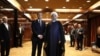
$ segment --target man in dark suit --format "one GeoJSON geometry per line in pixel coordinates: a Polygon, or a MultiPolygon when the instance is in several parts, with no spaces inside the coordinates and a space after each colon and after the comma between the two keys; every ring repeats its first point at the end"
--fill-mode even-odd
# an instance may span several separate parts
{"type": "Polygon", "coordinates": [[[34,21],[33,21],[31,26],[32,28],[32,33],[33,31],[32,36],[32,56],[35,56],[36,50],[36,48],[38,48],[37,51],[38,49],[37,56],[41,56],[41,52],[43,40],[44,39],[45,27],[45,22],[42,21],[42,13],[38,13],[37,15],[38,19],[34,21]]]}
{"type": "Polygon", "coordinates": [[[19,37],[18,35],[18,46],[22,47],[22,39],[24,31],[24,29],[22,25],[23,24],[19,24],[18,33],[19,37]]]}
{"type": "Polygon", "coordinates": [[[82,51],[83,47],[82,49],[83,45],[83,40],[84,30],[81,25],[82,24],[78,24],[77,33],[77,50],[78,50],[82,51]]]}
{"type": "Polygon", "coordinates": [[[1,49],[1,56],[9,56],[10,46],[10,38],[9,31],[8,18],[5,16],[3,16],[2,20],[3,18],[3,21],[0,25],[0,37],[1,49]]]}
{"type": "Polygon", "coordinates": [[[73,25],[71,25],[70,37],[70,47],[74,47],[75,43],[75,29],[73,25]]]}

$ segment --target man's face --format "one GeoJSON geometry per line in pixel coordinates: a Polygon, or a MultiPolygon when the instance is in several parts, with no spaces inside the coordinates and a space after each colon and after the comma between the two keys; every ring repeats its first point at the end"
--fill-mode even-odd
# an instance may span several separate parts
{"type": "Polygon", "coordinates": [[[8,18],[7,17],[3,17],[3,20],[6,24],[8,22],[8,18]]]}
{"type": "Polygon", "coordinates": [[[74,27],[75,26],[71,26],[72,30],[74,27]]]}
{"type": "Polygon", "coordinates": [[[74,27],[77,28],[77,23],[74,23],[74,27]]]}
{"type": "Polygon", "coordinates": [[[42,17],[42,13],[38,13],[38,19],[41,19],[42,17]]]}
{"type": "Polygon", "coordinates": [[[53,13],[51,17],[53,18],[51,19],[56,19],[58,17],[54,14],[53,13]]]}
{"type": "Polygon", "coordinates": [[[81,28],[81,24],[78,24],[78,27],[81,28]]]}

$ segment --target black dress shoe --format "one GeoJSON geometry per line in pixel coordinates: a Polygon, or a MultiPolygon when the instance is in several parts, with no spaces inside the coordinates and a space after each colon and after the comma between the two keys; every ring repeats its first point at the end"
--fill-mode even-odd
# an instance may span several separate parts
{"type": "Polygon", "coordinates": [[[72,47],[71,45],[70,47],[72,47]]]}
{"type": "Polygon", "coordinates": [[[79,50],[79,48],[76,48],[76,50],[79,50]]]}
{"type": "Polygon", "coordinates": [[[84,49],[81,48],[78,50],[82,51],[84,49]]]}
{"type": "Polygon", "coordinates": [[[82,49],[79,49],[79,51],[82,51],[82,49]]]}
{"type": "Polygon", "coordinates": [[[71,46],[74,47],[74,46],[75,45],[71,46]]]}

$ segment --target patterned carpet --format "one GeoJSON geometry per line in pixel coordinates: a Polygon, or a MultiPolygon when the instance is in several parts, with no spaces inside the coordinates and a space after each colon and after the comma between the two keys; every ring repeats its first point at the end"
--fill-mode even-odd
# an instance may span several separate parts
{"type": "MultiPolygon", "coordinates": [[[[75,50],[75,47],[69,47],[69,43],[67,43],[69,42],[65,43],[65,56],[100,56],[100,54],[92,52],[90,47],[85,47],[83,51],[75,50]]],[[[32,50],[31,45],[31,41],[26,41],[28,42],[23,43],[23,47],[13,48],[11,48],[10,55],[11,56],[31,56],[31,52],[32,50]]],[[[46,56],[44,55],[43,54],[43,50],[42,52],[42,56],[46,56]]]]}

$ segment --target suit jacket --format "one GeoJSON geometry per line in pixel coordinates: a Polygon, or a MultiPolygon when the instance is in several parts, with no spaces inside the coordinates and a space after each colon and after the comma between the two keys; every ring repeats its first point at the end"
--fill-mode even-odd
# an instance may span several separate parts
{"type": "Polygon", "coordinates": [[[10,30],[9,25],[8,26],[8,30],[4,24],[3,22],[1,25],[0,23],[0,40],[9,41],[10,39],[10,34],[9,36],[10,32],[9,34],[10,30]]]}
{"type": "Polygon", "coordinates": [[[75,36],[75,29],[73,29],[75,28],[71,29],[70,36],[76,37],[75,36]]]}
{"type": "Polygon", "coordinates": [[[96,37],[96,46],[100,48],[100,34],[97,34],[96,37]]]}
{"type": "Polygon", "coordinates": [[[32,25],[31,26],[33,35],[32,33],[32,39],[35,39],[33,38],[38,39],[40,38],[36,37],[40,34],[43,35],[44,38],[45,34],[45,29],[46,25],[45,27],[45,22],[42,21],[41,23],[42,23],[40,27],[40,22],[39,24],[38,20],[34,20],[36,21],[32,21],[32,25]]]}
{"type": "Polygon", "coordinates": [[[25,28],[21,27],[21,32],[20,34],[20,29],[18,27],[18,31],[17,34],[19,35],[23,35],[24,33],[24,29],[25,28]]]}
{"type": "Polygon", "coordinates": [[[84,29],[82,28],[78,28],[77,31],[77,38],[83,38],[84,33],[84,29]],[[81,32],[81,34],[78,33],[81,32]]]}

